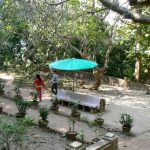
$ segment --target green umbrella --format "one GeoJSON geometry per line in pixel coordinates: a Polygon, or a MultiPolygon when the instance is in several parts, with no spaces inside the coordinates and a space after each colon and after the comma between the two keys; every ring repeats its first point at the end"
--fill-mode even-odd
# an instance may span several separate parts
{"type": "MultiPolygon", "coordinates": [[[[49,67],[53,69],[61,70],[72,71],[80,70],[89,69],[95,68],[97,65],[97,63],[89,60],[84,59],[80,59],[72,58],[71,59],[67,59],[56,61],[52,63],[49,64],[49,67]]],[[[74,90],[74,77],[73,79],[73,92],[74,90]]]]}
{"type": "Polygon", "coordinates": [[[74,70],[78,70],[91,69],[96,67],[97,65],[97,63],[89,60],[84,59],[80,59],[70,58],[72,59],[67,59],[56,61],[52,63],[49,64],[49,67],[54,69],[63,70],[69,70],[67,71],[72,70],[72,71],[74,70]]]}

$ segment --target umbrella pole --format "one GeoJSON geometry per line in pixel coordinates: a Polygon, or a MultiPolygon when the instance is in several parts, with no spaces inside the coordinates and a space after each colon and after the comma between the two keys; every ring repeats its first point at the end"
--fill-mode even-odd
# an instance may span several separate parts
{"type": "Polygon", "coordinates": [[[74,74],[73,76],[73,93],[74,91],[74,74]]]}

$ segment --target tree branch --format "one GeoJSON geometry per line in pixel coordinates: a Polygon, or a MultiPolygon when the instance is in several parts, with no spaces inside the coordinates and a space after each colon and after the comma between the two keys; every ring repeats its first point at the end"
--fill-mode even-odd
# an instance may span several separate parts
{"type": "Polygon", "coordinates": [[[71,0],[66,0],[56,3],[50,3],[45,0],[45,4],[46,3],[49,5],[53,6],[57,6],[62,4],[68,1],[69,1],[71,0]]]}
{"type": "Polygon", "coordinates": [[[149,6],[150,4],[150,0],[129,0],[130,5],[133,6],[149,6]]]}
{"type": "Polygon", "coordinates": [[[123,16],[127,19],[130,19],[137,23],[145,24],[149,24],[150,22],[150,16],[148,15],[144,15],[137,13],[132,12],[128,9],[124,7],[120,6],[116,3],[114,2],[110,2],[110,0],[99,0],[104,6],[118,13],[123,16]]]}

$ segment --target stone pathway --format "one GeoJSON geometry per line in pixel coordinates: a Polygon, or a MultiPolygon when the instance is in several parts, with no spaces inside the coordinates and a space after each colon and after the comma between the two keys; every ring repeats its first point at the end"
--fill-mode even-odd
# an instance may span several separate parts
{"type": "MultiPolygon", "coordinates": [[[[121,130],[121,126],[119,123],[119,118],[121,113],[127,113],[134,117],[134,127],[132,128],[132,132],[135,137],[120,137],[119,140],[119,149],[122,150],[149,150],[150,144],[150,126],[149,128],[150,120],[150,106],[149,95],[146,95],[144,91],[125,90],[125,89],[119,87],[104,85],[102,85],[100,89],[103,90],[98,92],[94,91],[90,92],[89,90],[85,89],[84,88],[83,92],[95,95],[106,98],[107,104],[106,111],[103,116],[105,120],[105,126],[108,126],[112,128],[116,128],[121,130]]],[[[58,130],[65,132],[68,130],[68,121],[67,117],[58,115],[56,114],[50,113],[49,117],[49,126],[58,130]]],[[[75,129],[81,131],[83,128],[85,135],[86,133],[86,140],[91,140],[94,136],[95,133],[84,123],[79,121],[76,125],[75,129]]],[[[18,111],[17,110],[13,102],[7,99],[1,97],[0,102],[5,106],[4,111],[8,112],[9,113],[14,114],[18,111]]],[[[12,83],[12,81],[13,81],[11,77],[6,76],[7,78],[5,93],[8,96],[13,97],[14,93],[12,91],[14,87],[12,83]]],[[[44,91],[44,95],[43,102],[40,104],[50,106],[50,102],[49,100],[51,96],[49,92],[48,91],[44,91]]],[[[28,115],[31,115],[36,121],[39,119],[39,115],[37,111],[38,110],[29,109],[28,111],[28,115]]],[[[29,94],[31,90],[32,89],[22,88],[21,91],[22,91],[22,95],[28,100],[32,99],[31,98],[29,94]]],[[[86,117],[90,120],[94,119],[95,115],[86,112],[82,112],[82,117],[86,117]]],[[[66,107],[61,106],[60,111],[61,111],[67,114],[70,114],[70,109],[66,107]]],[[[0,78],[5,78],[5,76],[0,75],[0,78]]],[[[80,92],[82,92],[82,89],[80,89],[80,92]]],[[[78,89],[75,90],[78,91],[78,89]]]]}

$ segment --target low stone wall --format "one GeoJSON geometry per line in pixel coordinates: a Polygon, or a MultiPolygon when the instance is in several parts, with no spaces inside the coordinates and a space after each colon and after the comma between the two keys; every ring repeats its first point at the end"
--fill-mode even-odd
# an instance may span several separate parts
{"type": "Polygon", "coordinates": [[[102,82],[103,84],[107,84],[117,86],[123,87],[127,89],[141,90],[144,91],[142,90],[146,91],[150,86],[150,85],[146,84],[138,83],[125,79],[116,78],[107,76],[102,76],[102,82]]]}
{"type": "MultiPolygon", "coordinates": [[[[150,86],[150,85],[146,84],[138,83],[125,79],[117,78],[103,75],[102,78],[101,82],[103,83],[101,84],[107,84],[115,86],[123,87],[127,89],[131,89],[138,90],[146,91],[150,86]]],[[[80,71],[60,71],[59,74],[62,75],[66,76],[73,77],[84,80],[90,81],[94,81],[94,77],[92,73],[80,71]]]]}

